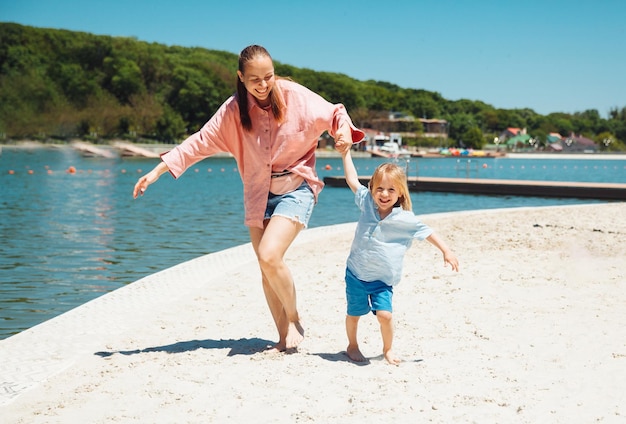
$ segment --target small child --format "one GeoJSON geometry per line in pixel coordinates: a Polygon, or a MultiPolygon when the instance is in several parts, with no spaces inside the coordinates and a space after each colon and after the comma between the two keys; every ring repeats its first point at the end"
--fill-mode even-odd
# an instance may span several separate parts
{"type": "Polygon", "coordinates": [[[369,184],[369,189],[361,184],[350,154],[351,143],[338,139],[337,148],[342,153],[345,177],[348,185],[355,194],[355,200],[361,212],[348,259],[345,277],[347,304],[346,328],[348,340],[347,354],[350,359],[357,362],[367,361],[358,347],[357,330],[359,318],[371,311],[376,315],[380,325],[383,342],[383,354],[388,363],[397,365],[401,362],[392,351],[393,334],[392,307],[393,286],[400,282],[403,258],[413,239],[427,240],[443,253],[444,265],[449,263],[453,270],[458,272],[459,266],[457,258],[444,242],[425,224],[414,215],[405,173],[400,166],[390,163],[383,163],[374,171],[369,184]]]}

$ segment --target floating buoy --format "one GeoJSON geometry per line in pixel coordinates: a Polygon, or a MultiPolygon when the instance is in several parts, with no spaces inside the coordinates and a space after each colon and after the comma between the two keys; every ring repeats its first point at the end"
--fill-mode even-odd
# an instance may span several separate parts
{"type": "Polygon", "coordinates": [[[70,174],[75,174],[76,172],[76,168],[73,166],[71,166],[65,171],[70,174]]]}
{"type": "Polygon", "coordinates": [[[10,170],[9,169],[8,174],[12,175],[16,172],[14,170],[10,170]]]}
{"type": "Polygon", "coordinates": [[[487,168],[488,166],[485,162],[482,166],[483,168],[487,168]]]}
{"type": "Polygon", "coordinates": [[[330,164],[327,164],[325,167],[326,170],[331,170],[332,168],[330,164]]]}
{"type": "Polygon", "coordinates": [[[28,172],[28,174],[34,174],[34,171],[29,169],[28,172]]]}

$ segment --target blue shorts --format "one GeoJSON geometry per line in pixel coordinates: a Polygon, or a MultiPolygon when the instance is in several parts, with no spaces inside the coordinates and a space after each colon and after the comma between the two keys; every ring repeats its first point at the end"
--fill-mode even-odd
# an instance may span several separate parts
{"type": "Polygon", "coordinates": [[[311,215],[315,204],[315,198],[312,190],[305,180],[296,190],[288,193],[278,195],[270,192],[268,198],[264,219],[268,220],[275,216],[281,216],[292,220],[298,222],[307,227],[311,215]]]}
{"type": "Polygon", "coordinates": [[[346,268],[346,274],[345,278],[346,284],[347,314],[351,316],[360,316],[365,315],[371,311],[375,314],[379,310],[392,312],[392,305],[393,287],[381,281],[367,282],[361,280],[354,276],[350,270],[346,268]]]}

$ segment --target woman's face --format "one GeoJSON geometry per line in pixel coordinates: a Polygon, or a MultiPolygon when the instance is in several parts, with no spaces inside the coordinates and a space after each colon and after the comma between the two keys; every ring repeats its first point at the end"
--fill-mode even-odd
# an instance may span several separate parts
{"type": "Polygon", "coordinates": [[[274,69],[272,59],[266,56],[259,56],[247,62],[244,68],[244,73],[237,71],[238,76],[246,88],[248,92],[254,96],[261,107],[267,107],[270,103],[269,95],[275,83],[274,69]]]}

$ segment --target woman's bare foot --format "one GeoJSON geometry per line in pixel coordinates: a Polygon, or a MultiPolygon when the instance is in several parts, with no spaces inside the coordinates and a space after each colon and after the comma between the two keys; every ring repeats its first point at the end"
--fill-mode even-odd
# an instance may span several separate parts
{"type": "Polygon", "coordinates": [[[285,349],[297,348],[300,343],[304,340],[304,328],[300,325],[299,321],[289,323],[289,326],[285,340],[285,349]]]}
{"type": "Polygon", "coordinates": [[[286,351],[286,347],[284,343],[285,342],[280,342],[272,346],[268,346],[265,352],[270,353],[281,353],[286,351]]]}
{"type": "Polygon", "coordinates": [[[359,346],[348,346],[347,350],[346,348],[346,353],[349,358],[353,361],[358,362],[364,362],[367,360],[366,359],[358,347],[359,346]]]}
{"type": "Polygon", "coordinates": [[[392,365],[398,365],[402,362],[401,361],[398,357],[396,357],[391,349],[386,352],[384,352],[384,356],[388,363],[392,365]]]}

